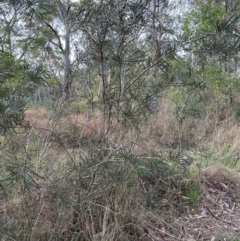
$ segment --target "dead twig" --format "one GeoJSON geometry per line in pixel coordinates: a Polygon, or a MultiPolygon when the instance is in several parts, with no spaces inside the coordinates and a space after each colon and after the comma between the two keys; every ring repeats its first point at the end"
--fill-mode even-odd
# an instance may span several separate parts
{"type": "Polygon", "coordinates": [[[240,227],[233,223],[229,221],[227,221],[218,217],[206,206],[205,207],[210,214],[216,219],[223,222],[233,226],[237,228],[239,231],[240,229],[240,227]]]}

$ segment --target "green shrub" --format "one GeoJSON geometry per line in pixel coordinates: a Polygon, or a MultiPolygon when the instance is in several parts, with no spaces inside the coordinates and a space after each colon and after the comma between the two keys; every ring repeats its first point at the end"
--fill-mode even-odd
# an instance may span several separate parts
{"type": "Polygon", "coordinates": [[[229,241],[240,241],[240,237],[239,236],[238,237],[234,237],[229,241]]]}
{"type": "Polygon", "coordinates": [[[24,119],[24,111],[26,107],[26,101],[29,96],[36,90],[37,85],[41,83],[44,71],[41,66],[35,68],[30,66],[26,63],[24,61],[16,60],[13,55],[7,52],[0,52],[0,134],[5,135],[8,130],[14,128],[18,125],[22,123],[24,119]]]}
{"type": "Polygon", "coordinates": [[[200,186],[196,183],[189,183],[184,187],[183,192],[184,196],[185,196],[189,199],[189,203],[193,206],[195,207],[196,206],[199,204],[201,193],[200,186]]]}

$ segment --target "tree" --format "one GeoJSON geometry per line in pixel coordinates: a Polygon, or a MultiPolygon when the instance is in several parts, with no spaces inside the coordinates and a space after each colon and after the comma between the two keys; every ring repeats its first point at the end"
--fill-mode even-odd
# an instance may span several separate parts
{"type": "Polygon", "coordinates": [[[0,5],[0,9],[1,13],[0,18],[1,27],[0,29],[1,47],[1,51],[7,51],[11,53],[12,53],[15,51],[15,47],[14,45],[12,35],[17,36],[18,28],[18,19],[19,21],[18,14],[18,6],[15,6],[10,9],[7,4],[8,3],[4,3],[0,5]]]}
{"type": "Polygon", "coordinates": [[[188,41],[189,45],[188,46],[189,48],[196,57],[198,55],[203,62],[205,62],[206,58],[216,57],[215,56],[219,57],[222,62],[232,57],[239,51],[240,47],[240,34],[239,30],[240,16],[238,11],[236,11],[240,6],[240,1],[226,1],[208,0],[202,1],[194,0],[194,10],[190,11],[190,13],[185,16],[183,20],[183,38],[188,41]]]}
{"type": "Polygon", "coordinates": [[[59,70],[59,74],[62,75],[62,98],[65,100],[69,99],[71,91],[73,77],[72,64],[74,57],[71,48],[75,42],[72,40],[73,35],[77,30],[73,20],[75,12],[74,12],[77,5],[68,0],[44,1],[22,0],[24,1],[10,1],[8,4],[14,8],[18,8],[17,14],[21,17],[25,30],[21,39],[22,49],[22,55],[29,54],[26,50],[31,46],[35,53],[35,58],[42,59],[39,61],[43,61],[42,56],[42,52],[45,53],[45,61],[51,54],[51,58],[55,58],[56,62],[50,61],[50,65],[52,65],[54,70],[59,69],[59,64],[63,68],[59,70]],[[58,59],[60,55],[62,59],[60,63],[58,59]],[[38,51],[38,46],[42,50],[38,51]]]}
{"type": "Polygon", "coordinates": [[[107,136],[114,129],[115,125],[112,125],[114,119],[119,123],[124,125],[128,122],[136,126],[146,114],[152,108],[158,94],[168,82],[163,76],[167,76],[168,63],[170,59],[174,58],[176,49],[175,42],[169,38],[174,34],[171,30],[171,17],[167,14],[168,6],[165,1],[141,1],[137,0],[131,1],[107,0],[97,1],[88,1],[83,4],[84,9],[78,17],[77,20],[90,49],[89,54],[91,57],[91,61],[86,62],[86,68],[95,66],[95,72],[99,79],[98,101],[102,103],[106,126],[105,132],[107,136]]]}
{"type": "Polygon", "coordinates": [[[225,73],[225,82],[229,82],[229,83],[224,84],[225,90],[221,90],[228,95],[231,104],[233,101],[233,91],[231,86],[236,85],[230,82],[232,81],[237,79],[230,76],[233,74],[237,74],[238,68],[238,56],[240,48],[240,17],[239,12],[240,2],[235,0],[228,1],[210,0],[201,1],[195,0],[194,3],[193,10],[191,11],[184,17],[182,31],[183,29],[183,42],[186,43],[185,48],[186,53],[191,54],[191,64],[194,69],[200,68],[202,72],[202,78],[198,79],[203,83],[206,82],[205,74],[212,61],[216,61],[220,64],[227,75],[225,73]]]}

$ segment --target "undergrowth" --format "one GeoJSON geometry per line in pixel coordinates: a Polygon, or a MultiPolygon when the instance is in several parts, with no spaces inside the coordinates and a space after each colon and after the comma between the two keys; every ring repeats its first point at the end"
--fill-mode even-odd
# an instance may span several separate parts
{"type": "Polygon", "coordinates": [[[239,153],[238,142],[238,121],[232,117],[222,120],[209,115],[185,116],[181,123],[175,117],[176,111],[174,103],[163,101],[160,109],[149,121],[142,123],[140,131],[127,130],[121,139],[121,128],[117,127],[107,141],[103,141],[104,129],[102,116],[98,113],[93,113],[89,116],[78,112],[58,117],[55,113],[43,109],[26,111],[26,119],[29,123],[26,129],[20,129],[4,138],[0,155],[1,159],[0,204],[0,240],[87,240],[133,240],[179,240],[178,231],[173,228],[172,223],[190,210],[197,210],[204,198],[206,185],[202,180],[202,172],[207,168],[218,165],[224,165],[235,170],[239,168],[238,157],[239,153]]]}

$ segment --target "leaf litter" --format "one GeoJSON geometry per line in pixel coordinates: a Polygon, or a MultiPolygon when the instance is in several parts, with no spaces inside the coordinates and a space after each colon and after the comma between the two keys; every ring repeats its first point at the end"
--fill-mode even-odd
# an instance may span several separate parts
{"type": "Polygon", "coordinates": [[[173,221],[172,226],[172,233],[175,237],[175,239],[165,234],[164,240],[169,241],[177,240],[188,241],[192,241],[196,240],[201,241],[223,241],[240,240],[240,176],[229,170],[223,167],[218,167],[213,170],[208,170],[202,171],[200,175],[201,195],[201,199],[198,206],[195,208],[190,208],[180,216],[173,221]]]}

